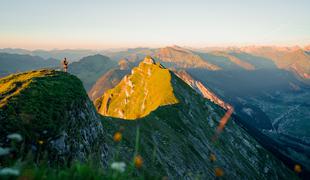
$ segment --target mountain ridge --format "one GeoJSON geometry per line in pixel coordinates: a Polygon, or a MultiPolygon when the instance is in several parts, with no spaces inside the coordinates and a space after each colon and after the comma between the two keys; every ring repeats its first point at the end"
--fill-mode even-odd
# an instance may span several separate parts
{"type": "MultiPolygon", "coordinates": [[[[221,107],[202,97],[187,84],[173,73],[171,73],[171,83],[174,90],[174,94],[178,101],[178,103],[163,106],[159,106],[144,117],[140,117],[134,121],[127,121],[120,115],[115,118],[110,117],[109,114],[104,114],[103,125],[108,128],[110,132],[114,132],[121,128],[126,146],[120,145],[120,152],[123,157],[128,157],[129,152],[134,152],[135,146],[131,140],[135,138],[135,132],[139,130],[140,137],[139,154],[145,158],[145,166],[152,172],[162,172],[166,174],[172,179],[181,179],[179,178],[194,179],[198,176],[202,178],[215,178],[214,171],[215,168],[223,168],[225,174],[223,178],[233,177],[237,178],[254,179],[282,178],[289,177],[295,179],[294,175],[277,159],[258,144],[255,139],[250,136],[234,122],[236,117],[233,114],[230,121],[224,127],[222,133],[218,134],[218,138],[214,141],[214,136],[218,133],[217,128],[226,111],[221,107]],[[217,160],[214,162],[210,161],[210,156],[215,156],[217,160]]],[[[124,102],[127,97],[123,96],[116,101],[124,102]]],[[[154,84],[161,85],[161,81],[152,81],[154,84]]],[[[135,108],[134,106],[129,106],[127,110],[135,108]]],[[[143,82],[143,77],[139,76],[139,80],[143,82]]],[[[145,72],[143,76],[149,76],[145,72]]],[[[150,64],[149,65],[156,66],[156,64],[150,64]]],[[[115,110],[119,107],[115,105],[115,110]]],[[[137,98],[136,95],[131,98],[137,98]]]]}
{"type": "Polygon", "coordinates": [[[127,76],[125,76],[117,86],[111,90],[106,91],[103,96],[95,101],[95,104],[100,114],[119,118],[130,119],[136,119],[147,115],[158,107],[170,104],[174,104],[178,102],[173,93],[173,89],[170,83],[171,76],[169,70],[165,68],[159,64],[155,64],[154,60],[150,57],[146,57],[136,68],[133,68],[131,74],[127,76]],[[159,82],[162,84],[159,86],[154,86],[154,82],[159,82]],[[134,106],[134,109],[130,110],[129,109],[134,106]],[[125,101],[118,101],[120,99],[125,101]]]}
{"type": "Polygon", "coordinates": [[[47,160],[56,165],[65,165],[74,160],[83,161],[93,155],[98,159],[99,164],[106,164],[107,148],[105,144],[105,135],[104,130],[100,122],[100,117],[96,112],[84,89],[81,81],[76,77],[67,73],[58,71],[44,69],[15,74],[0,79],[0,135],[0,146],[8,145],[6,136],[13,133],[18,133],[24,138],[24,152],[22,152],[24,156],[31,152],[38,160],[43,158],[43,153],[48,153],[47,160]]]}

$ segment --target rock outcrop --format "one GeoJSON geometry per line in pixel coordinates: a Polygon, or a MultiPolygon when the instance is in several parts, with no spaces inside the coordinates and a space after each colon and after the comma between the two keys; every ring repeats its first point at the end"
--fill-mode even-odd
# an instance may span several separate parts
{"type": "Polygon", "coordinates": [[[197,92],[199,93],[205,98],[218,105],[224,109],[226,110],[233,109],[233,107],[229,104],[225,102],[209,89],[202,84],[201,82],[196,80],[192,78],[190,74],[189,74],[185,71],[175,71],[175,74],[181,79],[185,82],[197,92]]]}

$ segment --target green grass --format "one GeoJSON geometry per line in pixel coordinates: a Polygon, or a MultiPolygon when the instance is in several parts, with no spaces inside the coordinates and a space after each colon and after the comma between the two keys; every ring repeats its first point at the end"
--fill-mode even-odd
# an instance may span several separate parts
{"type": "Polygon", "coordinates": [[[74,103],[78,107],[80,103],[84,102],[87,97],[86,93],[80,80],[74,76],[67,73],[50,70],[37,70],[13,75],[0,79],[0,124],[1,126],[0,131],[2,143],[6,135],[12,133],[20,133],[27,141],[35,143],[40,140],[45,140],[50,137],[54,137],[61,132],[63,125],[67,123],[65,121],[69,115],[68,111],[74,103]]]}

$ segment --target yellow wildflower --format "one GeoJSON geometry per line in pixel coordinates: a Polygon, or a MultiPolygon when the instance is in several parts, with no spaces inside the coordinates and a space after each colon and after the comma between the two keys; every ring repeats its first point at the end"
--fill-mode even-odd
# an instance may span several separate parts
{"type": "Polygon", "coordinates": [[[220,168],[219,167],[215,168],[215,175],[216,177],[220,177],[224,175],[224,171],[220,168]]]}
{"type": "Polygon", "coordinates": [[[120,142],[122,140],[122,136],[121,132],[116,132],[113,137],[113,140],[116,142],[120,142]]]}
{"type": "Polygon", "coordinates": [[[134,160],[135,167],[137,168],[141,168],[143,164],[143,158],[139,155],[137,155],[134,160]]]}
{"type": "Polygon", "coordinates": [[[212,162],[216,161],[216,156],[213,154],[211,154],[209,160],[210,158],[211,163],[212,162]]]}
{"type": "Polygon", "coordinates": [[[38,143],[38,144],[43,145],[44,143],[44,141],[43,140],[39,140],[38,143]]]}
{"type": "Polygon", "coordinates": [[[297,163],[294,167],[294,171],[297,173],[301,173],[302,169],[300,165],[298,164],[297,163]]]}

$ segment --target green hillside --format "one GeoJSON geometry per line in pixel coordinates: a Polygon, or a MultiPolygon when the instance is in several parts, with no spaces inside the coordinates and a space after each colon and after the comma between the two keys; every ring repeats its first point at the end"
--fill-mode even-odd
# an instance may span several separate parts
{"type": "Polygon", "coordinates": [[[136,119],[147,115],[154,110],[161,106],[179,103],[173,92],[173,88],[171,82],[171,75],[168,69],[165,68],[159,64],[148,63],[147,57],[143,62],[140,63],[138,67],[134,68],[131,75],[125,76],[121,82],[114,88],[108,91],[100,98],[95,103],[98,109],[98,112],[104,115],[115,117],[120,117],[126,119],[136,119]]]}
{"type": "MultiPolygon", "coordinates": [[[[99,155],[104,154],[103,128],[100,124],[99,118],[91,102],[88,98],[81,81],[74,76],[67,73],[50,70],[38,70],[16,74],[0,79],[0,137],[0,146],[8,146],[7,141],[7,135],[14,133],[19,133],[24,139],[25,145],[24,149],[26,154],[31,149],[39,149],[49,152],[49,159],[54,163],[67,163],[75,159],[82,160],[92,153],[99,155]]],[[[101,163],[105,161],[102,155],[101,163]]]]}

